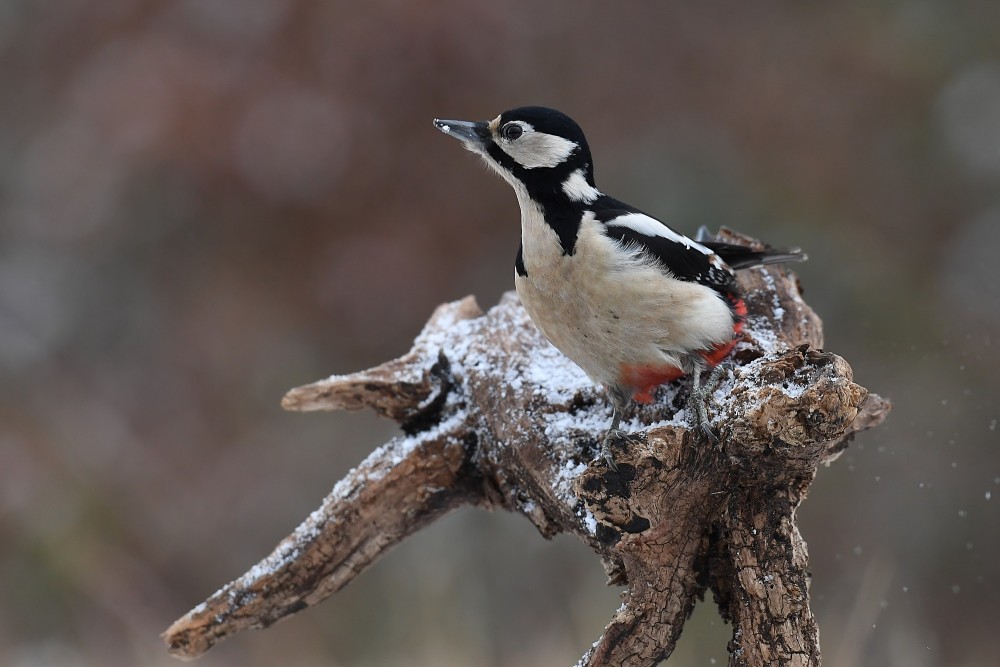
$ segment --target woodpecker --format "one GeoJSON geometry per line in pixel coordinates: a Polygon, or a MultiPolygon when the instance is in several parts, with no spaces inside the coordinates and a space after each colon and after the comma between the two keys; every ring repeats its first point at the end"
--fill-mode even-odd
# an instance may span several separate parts
{"type": "Polygon", "coordinates": [[[713,440],[704,408],[712,381],[701,383],[703,372],[718,367],[737,342],[747,310],[736,283],[735,270],[807,258],[800,250],[754,249],[710,240],[695,241],[636,208],[604,194],[595,186],[593,162],[587,140],[577,123],[563,113],[546,107],[528,106],[506,111],[490,121],[433,120],[435,128],[459,140],[514,188],[521,211],[521,243],[515,259],[515,285],[525,310],[546,338],[606,390],[613,408],[612,424],[602,443],[602,454],[612,468],[611,443],[626,436],[619,426],[631,400],[648,404],[656,387],[689,374],[692,379],[691,403],[700,429],[713,440]]]}

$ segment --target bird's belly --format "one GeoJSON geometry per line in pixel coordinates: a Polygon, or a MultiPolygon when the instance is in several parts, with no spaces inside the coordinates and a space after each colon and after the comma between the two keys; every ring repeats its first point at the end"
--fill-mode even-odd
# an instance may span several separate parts
{"type": "Polygon", "coordinates": [[[656,376],[668,379],[681,375],[688,354],[730,341],[733,335],[733,317],[729,308],[714,290],[695,283],[673,279],[655,266],[633,267],[624,273],[611,267],[620,266],[597,253],[587,258],[585,247],[578,246],[577,254],[528,268],[528,276],[515,276],[515,284],[525,309],[543,334],[559,349],[582,368],[595,382],[608,386],[638,386],[628,376],[656,376]]]}

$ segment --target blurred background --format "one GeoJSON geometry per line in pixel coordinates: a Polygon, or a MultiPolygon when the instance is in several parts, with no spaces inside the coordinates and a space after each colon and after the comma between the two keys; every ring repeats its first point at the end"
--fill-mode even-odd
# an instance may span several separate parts
{"type": "MultiPolygon", "coordinates": [[[[887,424],[858,438],[838,462],[821,472],[798,515],[812,555],[814,606],[827,665],[983,666],[1000,664],[1000,279],[1000,3],[973,1],[666,3],[269,0],[3,0],[0,13],[0,662],[11,667],[173,665],[157,635],[179,616],[262,557],[315,507],[345,471],[396,431],[368,414],[299,415],[278,408],[284,390],[336,372],[360,370],[404,353],[436,304],[473,293],[486,308],[511,286],[519,216],[512,191],[429,123],[433,117],[488,119],[509,107],[539,103],[569,112],[588,132],[600,188],[692,232],[725,224],[778,245],[802,245],[811,261],[798,267],[808,300],[825,320],[827,348],[852,362],[858,382],[896,402],[887,424]]],[[[332,599],[269,629],[228,640],[199,661],[203,667],[473,665],[493,667],[571,665],[598,635],[619,601],[595,558],[572,537],[546,541],[518,516],[460,510],[411,539],[332,599]]],[[[725,665],[727,632],[710,603],[699,606],[670,665],[725,665]]]]}

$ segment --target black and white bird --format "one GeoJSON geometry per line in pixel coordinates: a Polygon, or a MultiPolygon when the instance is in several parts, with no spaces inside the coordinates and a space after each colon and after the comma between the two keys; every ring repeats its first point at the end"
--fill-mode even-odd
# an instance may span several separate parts
{"type": "Polygon", "coordinates": [[[434,125],[478,155],[514,188],[521,210],[521,244],[515,260],[515,285],[526,312],[549,341],[583,369],[592,380],[606,388],[613,407],[612,423],[601,449],[611,466],[610,443],[625,435],[618,427],[631,400],[650,402],[653,388],[688,374],[692,375],[692,401],[699,425],[711,436],[704,405],[710,383],[701,384],[701,373],[720,364],[733,347],[747,312],[733,270],[806,259],[799,250],[755,249],[712,241],[696,242],[654,218],[599,191],[595,184],[593,163],[586,138],[577,123],[557,110],[531,106],[508,110],[488,122],[434,119],[434,125]]]}

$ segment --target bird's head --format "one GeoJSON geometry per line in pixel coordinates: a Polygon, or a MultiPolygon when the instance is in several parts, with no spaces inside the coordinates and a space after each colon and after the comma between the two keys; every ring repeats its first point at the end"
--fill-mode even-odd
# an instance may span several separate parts
{"type": "Polygon", "coordinates": [[[530,106],[507,110],[491,121],[467,121],[435,119],[434,124],[439,130],[461,141],[467,149],[478,154],[520,193],[521,187],[534,199],[540,201],[555,196],[565,196],[576,201],[591,201],[599,194],[595,187],[591,155],[585,136],[577,123],[561,112],[544,107],[530,106]]]}

